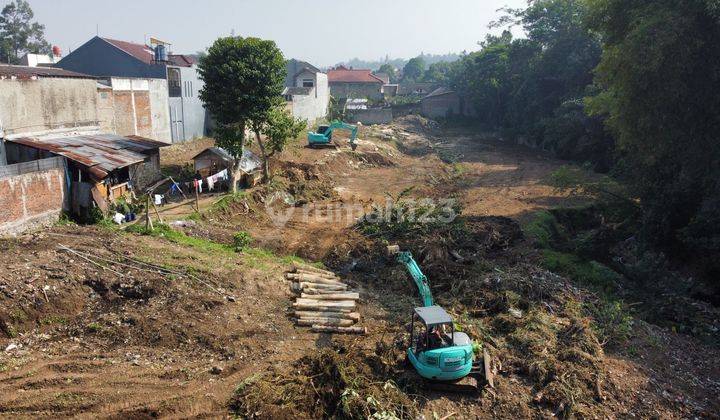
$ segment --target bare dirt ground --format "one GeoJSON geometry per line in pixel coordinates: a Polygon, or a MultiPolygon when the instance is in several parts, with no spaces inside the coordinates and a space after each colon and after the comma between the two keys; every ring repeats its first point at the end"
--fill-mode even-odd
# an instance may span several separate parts
{"type": "MultiPolygon", "coordinates": [[[[254,375],[289,375],[302,371],[301,358],[331,348],[375,357],[401,333],[417,294],[401,268],[379,258],[381,245],[354,229],[355,219],[346,214],[360,215],[407,190],[409,198],[457,198],[473,233],[473,244],[482,243],[483,251],[473,254],[485,271],[461,262],[445,263],[447,250],[458,244],[445,237],[423,237],[417,251],[443,306],[468,325],[468,332],[497,353],[495,388],[471,398],[405,387],[407,397],[425,418],[514,418],[559,416],[668,418],[717,417],[720,407],[720,352],[689,337],[636,320],[631,341],[623,348],[602,350],[596,341],[585,344],[587,320],[577,316],[560,294],[581,300],[587,292],[533,265],[533,251],[514,233],[535,211],[576,202],[544,183],[550,173],[564,163],[534,151],[462,130],[443,130],[411,117],[388,127],[363,128],[357,153],[338,138],[339,148],[306,149],[301,140],[272,163],[277,175],[270,184],[218,204],[218,194],[201,197],[201,216],[184,231],[198,242],[135,234],[110,228],[67,225],[0,242],[0,416],[9,418],[64,417],[96,418],[229,417],[237,385],[254,375]],[[361,310],[366,336],[330,336],[295,327],[285,314],[292,298],[281,273],[298,257],[321,262],[341,272],[362,292],[361,310]],[[266,211],[277,191],[288,192],[301,204],[311,204],[306,218],[301,207],[278,206],[283,211],[291,210],[287,221],[278,225],[266,211]],[[521,298],[523,320],[514,320],[503,312],[513,297],[500,283],[531,293],[544,290],[542,301],[521,298]],[[230,248],[233,232],[247,230],[254,239],[253,249],[239,254],[230,248]],[[591,372],[588,389],[574,390],[573,370],[591,372]],[[548,357],[556,366],[525,365],[522,353],[548,357]],[[488,289],[471,302],[459,292],[463,287],[488,289]],[[571,357],[562,351],[579,343],[584,351],[571,357]]],[[[308,402],[330,415],[336,407],[324,396],[344,391],[322,384],[310,388],[308,400],[267,400],[276,411],[251,410],[253,417],[312,417],[308,402]]],[[[175,173],[211,139],[163,150],[163,162],[175,173]]],[[[407,383],[417,379],[402,372],[397,350],[390,351],[379,379],[407,383]]],[[[195,213],[188,205],[162,211],[168,221],[186,219],[195,213]]],[[[459,250],[470,256],[471,244],[459,250]]]]}

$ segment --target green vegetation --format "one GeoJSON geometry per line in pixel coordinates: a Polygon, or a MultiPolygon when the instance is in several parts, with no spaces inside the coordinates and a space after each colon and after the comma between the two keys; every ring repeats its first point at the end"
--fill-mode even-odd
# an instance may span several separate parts
{"type": "Polygon", "coordinates": [[[228,211],[233,204],[238,204],[242,202],[248,198],[247,192],[243,191],[229,193],[223,196],[215,202],[214,202],[212,206],[211,211],[217,211],[224,212],[228,211]]]}
{"type": "Polygon", "coordinates": [[[174,230],[166,224],[155,224],[153,230],[147,229],[144,224],[134,224],[127,228],[125,231],[158,237],[162,237],[172,242],[197,249],[209,253],[213,253],[226,254],[235,253],[234,247],[227,245],[218,243],[211,240],[189,236],[182,232],[174,230]]]}
{"type": "Polygon", "coordinates": [[[13,0],[4,6],[0,14],[0,63],[19,64],[21,57],[26,53],[51,54],[51,49],[50,45],[44,36],[44,25],[33,22],[34,14],[29,4],[26,0],[13,0]]]}
{"type": "Polygon", "coordinates": [[[232,172],[234,192],[237,188],[238,165],[246,142],[246,128],[250,128],[254,131],[264,159],[264,173],[267,180],[267,157],[264,144],[260,136],[263,128],[272,122],[282,101],[281,94],[284,86],[285,72],[285,63],[282,53],[274,42],[250,37],[232,37],[218,38],[209,49],[207,54],[199,63],[199,73],[205,84],[200,93],[200,98],[217,123],[215,132],[216,144],[229,152],[235,159],[232,172]]]}
{"type": "Polygon", "coordinates": [[[245,231],[240,231],[235,233],[233,237],[233,245],[237,253],[238,252],[244,252],[253,241],[253,239],[249,233],[245,231]]]}

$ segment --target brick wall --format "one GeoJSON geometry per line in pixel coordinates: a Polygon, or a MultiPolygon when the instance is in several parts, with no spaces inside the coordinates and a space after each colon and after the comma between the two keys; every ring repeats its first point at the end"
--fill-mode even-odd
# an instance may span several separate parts
{"type": "Polygon", "coordinates": [[[16,175],[0,177],[0,235],[16,235],[26,230],[51,224],[58,220],[63,208],[66,208],[67,199],[64,167],[49,169],[16,175]]]}

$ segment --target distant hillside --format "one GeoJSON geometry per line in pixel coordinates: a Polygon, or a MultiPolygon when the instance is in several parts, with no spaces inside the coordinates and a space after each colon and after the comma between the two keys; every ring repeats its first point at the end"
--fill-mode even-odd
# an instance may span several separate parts
{"type": "MultiPolygon", "coordinates": [[[[341,64],[349,67],[367,69],[376,70],[383,64],[388,63],[401,70],[408,61],[408,59],[398,58],[392,58],[386,57],[386,58],[373,61],[363,60],[355,58],[336,64],[339,65],[341,64]]],[[[452,62],[457,60],[460,58],[460,54],[450,53],[448,54],[440,54],[436,55],[432,54],[422,54],[420,55],[428,66],[431,64],[438,62],[452,62]]]]}

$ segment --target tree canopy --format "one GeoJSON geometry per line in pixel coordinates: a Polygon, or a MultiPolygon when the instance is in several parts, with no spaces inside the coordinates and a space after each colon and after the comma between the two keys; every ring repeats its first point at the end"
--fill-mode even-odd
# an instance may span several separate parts
{"type": "Polygon", "coordinates": [[[0,62],[4,62],[14,64],[18,63],[23,54],[28,53],[50,54],[51,50],[50,44],[44,39],[44,25],[33,22],[34,14],[28,2],[24,0],[14,0],[5,6],[0,13],[0,62]]]}
{"type": "MultiPolygon", "coordinates": [[[[225,149],[234,156],[238,165],[246,140],[245,135],[246,129],[252,129],[265,155],[262,141],[258,135],[271,118],[271,111],[280,104],[285,75],[285,62],[282,54],[273,41],[263,40],[257,38],[225,37],[215,41],[199,64],[199,72],[204,84],[199,96],[218,125],[215,135],[217,144],[225,149]]],[[[267,164],[264,171],[267,175],[267,164]]]]}
{"type": "Polygon", "coordinates": [[[402,76],[404,80],[416,80],[420,78],[423,74],[425,70],[425,63],[424,59],[420,56],[410,59],[403,69],[403,76],[402,76]]]}

